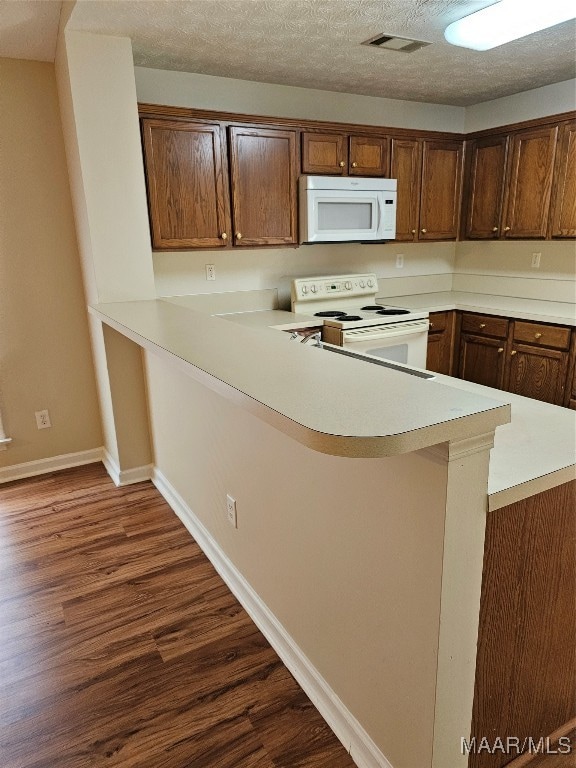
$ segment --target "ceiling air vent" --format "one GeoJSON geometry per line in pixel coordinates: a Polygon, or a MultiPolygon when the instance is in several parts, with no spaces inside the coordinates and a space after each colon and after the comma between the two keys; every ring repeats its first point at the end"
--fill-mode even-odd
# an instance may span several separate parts
{"type": "Polygon", "coordinates": [[[378,35],[363,42],[362,45],[365,45],[381,49],[407,53],[411,53],[431,44],[426,42],[401,38],[380,33],[378,35]]]}

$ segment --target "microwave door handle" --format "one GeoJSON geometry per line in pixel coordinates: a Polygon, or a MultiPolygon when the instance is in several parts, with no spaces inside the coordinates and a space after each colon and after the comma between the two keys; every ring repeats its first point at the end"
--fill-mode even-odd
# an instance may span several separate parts
{"type": "Polygon", "coordinates": [[[377,222],[377,226],[376,230],[379,234],[380,233],[381,229],[381,219],[382,213],[380,196],[378,196],[377,199],[377,207],[378,211],[377,222]]]}

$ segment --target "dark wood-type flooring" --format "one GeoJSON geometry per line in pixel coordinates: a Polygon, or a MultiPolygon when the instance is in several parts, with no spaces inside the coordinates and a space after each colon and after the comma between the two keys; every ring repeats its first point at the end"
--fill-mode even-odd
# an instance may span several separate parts
{"type": "Polygon", "coordinates": [[[149,482],[116,489],[100,463],[0,486],[0,768],[288,768],[354,768],[351,759],[156,489],[149,482]]]}

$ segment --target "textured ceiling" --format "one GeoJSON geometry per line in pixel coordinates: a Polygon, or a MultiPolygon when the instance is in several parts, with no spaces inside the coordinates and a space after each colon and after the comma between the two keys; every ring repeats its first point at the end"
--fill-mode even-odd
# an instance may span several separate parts
{"type": "MultiPolygon", "coordinates": [[[[135,63],[140,66],[185,71],[250,80],[399,99],[466,106],[576,77],[576,26],[572,21],[483,53],[454,47],[444,41],[443,30],[452,21],[490,4],[496,0],[78,0],[68,24],[73,29],[132,38],[135,63]],[[376,49],[359,44],[382,32],[432,43],[411,54],[376,49]]],[[[0,0],[2,17],[5,5],[33,8],[61,5],[53,0],[0,0]]],[[[3,17],[0,21],[0,39],[5,34],[3,17]]],[[[5,54],[0,41],[0,56],[5,54]]]]}

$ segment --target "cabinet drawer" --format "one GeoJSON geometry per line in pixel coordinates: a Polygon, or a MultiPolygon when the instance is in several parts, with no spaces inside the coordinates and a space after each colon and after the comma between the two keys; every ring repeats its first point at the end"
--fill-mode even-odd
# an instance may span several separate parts
{"type": "Polygon", "coordinates": [[[514,325],[514,341],[522,342],[565,350],[569,349],[570,337],[570,329],[566,328],[535,323],[516,321],[514,325]]]}
{"type": "Polygon", "coordinates": [[[444,331],[447,326],[450,313],[447,311],[445,312],[440,312],[430,313],[429,318],[430,323],[429,328],[430,332],[437,332],[444,331]]]}
{"type": "Polygon", "coordinates": [[[509,321],[504,318],[472,313],[464,313],[462,317],[462,324],[461,328],[463,332],[506,338],[508,333],[509,321]]]}

